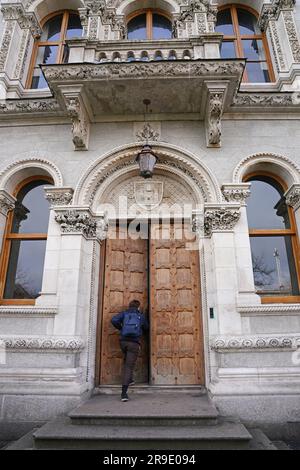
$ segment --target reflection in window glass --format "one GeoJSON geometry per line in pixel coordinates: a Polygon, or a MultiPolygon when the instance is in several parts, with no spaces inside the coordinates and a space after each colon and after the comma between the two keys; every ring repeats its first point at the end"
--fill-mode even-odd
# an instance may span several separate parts
{"type": "Polygon", "coordinates": [[[240,32],[240,34],[244,35],[248,35],[259,34],[262,32],[259,31],[257,19],[252,13],[244,9],[238,8],[237,7],[238,20],[240,32]]]}
{"type": "Polygon", "coordinates": [[[251,184],[251,194],[247,201],[247,212],[249,228],[252,229],[285,229],[290,227],[289,219],[286,205],[279,204],[283,195],[272,185],[266,181],[258,180],[250,180],[251,184]]]}
{"type": "Polygon", "coordinates": [[[297,282],[297,278],[291,238],[290,236],[276,237],[267,236],[265,237],[250,237],[252,256],[253,270],[256,290],[260,293],[267,295],[299,295],[297,282]]]}
{"type": "Polygon", "coordinates": [[[13,240],[11,243],[11,248],[9,262],[9,266],[7,274],[4,296],[5,299],[34,299],[38,297],[42,286],[42,278],[44,263],[46,240],[36,240],[32,241],[22,240],[13,240]]]}
{"type": "Polygon", "coordinates": [[[152,32],[153,39],[168,39],[172,38],[172,25],[170,21],[165,17],[161,15],[155,14],[153,14],[153,34],[152,32]]]}
{"type": "Polygon", "coordinates": [[[235,45],[233,41],[223,41],[221,45],[221,52],[220,50],[221,58],[227,59],[226,58],[236,58],[235,45]]]}
{"type": "Polygon", "coordinates": [[[43,32],[41,38],[39,39],[43,42],[47,41],[52,42],[56,42],[60,40],[63,14],[61,14],[54,17],[47,21],[43,28],[43,32]]]}
{"type": "Polygon", "coordinates": [[[230,9],[225,9],[227,10],[222,10],[218,13],[217,17],[216,32],[220,32],[224,34],[225,35],[230,36],[235,34],[232,22],[231,14],[230,9]]]}
{"type": "Polygon", "coordinates": [[[50,183],[44,182],[37,182],[31,185],[27,185],[24,190],[19,193],[18,197],[12,225],[12,233],[47,233],[49,220],[49,203],[45,197],[44,186],[50,183]]]}
{"type": "Polygon", "coordinates": [[[271,82],[270,74],[269,73],[268,66],[267,62],[248,62],[246,65],[246,70],[249,82],[262,83],[267,83],[271,82]]]}
{"type": "Polygon", "coordinates": [[[128,35],[128,39],[137,40],[147,39],[146,17],[146,14],[142,14],[133,18],[128,24],[127,27],[128,35]]]}
{"type": "Polygon", "coordinates": [[[66,38],[69,39],[76,37],[81,37],[82,35],[82,28],[80,18],[77,14],[70,14],[69,17],[67,32],[66,38]]]}

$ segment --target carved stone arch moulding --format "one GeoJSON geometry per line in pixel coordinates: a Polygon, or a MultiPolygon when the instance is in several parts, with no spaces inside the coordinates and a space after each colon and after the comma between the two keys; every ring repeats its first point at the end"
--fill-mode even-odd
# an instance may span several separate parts
{"type": "Polygon", "coordinates": [[[8,193],[12,193],[17,184],[27,177],[37,175],[41,175],[50,176],[53,180],[54,186],[59,187],[63,186],[63,178],[61,173],[57,166],[53,163],[45,159],[40,158],[36,158],[24,159],[16,160],[0,171],[0,189],[5,189],[8,193]]]}
{"type": "MultiPolygon", "coordinates": [[[[142,2],[129,0],[106,0],[107,7],[116,9],[118,15],[128,14],[128,11],[134,11],[144,7],[151,7],[151,3],[153,6],[153,2],[142,2]],[[130,5],[134,3],[136,5],[130,5]]],[[[169,12],[180,13],[180,6],[187,5],[189,2],[189,0],[162,0],[156,3],[156,7],[169,12]]]]}
{"type": "MultiPolygon", "coordinates": [[[[152,146],[154,152],[158,158],[157,168],[164,169],[178,174],[182,173],[183,179],[190,181],[190,186],[195,188],[202,196],[203,202],[222,202],[222,193],[217,181],[212,173],[201,161],[198,157],[176,146],[159,144],[155,142],[152,146]]],[[[134,143],[119,148],[102,156],[90,165],[80,180],[74,192],[74,204],[83,205],[91,205],[100,186],[110,177],[127,171],[131,171],[137,168],[136,157],[141,147],[141,143],[134,143]]]]}
{"type": "Polygon", "coordinates": [[[284,180],[288,187],[300,183],[300,169],[298,165],[290,159],[288,157],[277,154],[265,152],[267,153],[259,153],[251,155],[243,159],[235,168],[233,174],[233,183],[242,183],[246,175],[256,171],[267,171],[275,173],[284,180]]]}

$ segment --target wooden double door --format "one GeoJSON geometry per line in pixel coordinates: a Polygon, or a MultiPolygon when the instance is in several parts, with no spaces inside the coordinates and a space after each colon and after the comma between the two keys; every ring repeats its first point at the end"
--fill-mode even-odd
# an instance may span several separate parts
{"type": "Polygon", "coordinates": [[[97,351],[100,356],[99,384],[121,384],[123,359],[119,344],[119,334],[111,324],[111,317],[126,308],[130,300],[137,299],[146,313],[150,326],[148,334],[144,336],[135,372],[135,382],[140,383],[149,383],[155,385],[181,385],[204,384],[203,331],[200,298],[199,252],[192,243],[192,234],[183,229],[183,223],[163,224],[152,224],[140,230],[140,236],[128,236],[128,228],[120,225],[111,232],[106,242],[102,300],[100,305],[101,327],[99,332],[100,346],[97,351]]]}

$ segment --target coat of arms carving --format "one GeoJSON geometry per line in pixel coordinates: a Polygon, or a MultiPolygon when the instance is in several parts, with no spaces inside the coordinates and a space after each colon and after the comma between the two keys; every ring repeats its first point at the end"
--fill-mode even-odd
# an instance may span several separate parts
{"type": "Polygon", "coordinates": [[[136,203],[142,208],[147,210],[151,210],[159,206],[163,199],[163,195],[164,183],[161,181],[143,181],[139,182],[134,182],[134,195],[136,203]]]}

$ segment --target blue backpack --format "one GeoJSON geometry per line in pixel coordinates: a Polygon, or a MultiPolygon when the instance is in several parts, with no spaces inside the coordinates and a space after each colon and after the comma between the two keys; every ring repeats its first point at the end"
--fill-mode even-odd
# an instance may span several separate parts
{"type": "Polygon", "coordinates": [[[122,325],[121,334],[121,336],[128,337],[138,337],[142,336],[142,317],[140,313],[140,312],[132,310],[133,311],[128,311],[124,312],[124,317],[122,325]]]}

